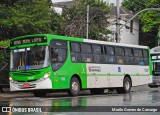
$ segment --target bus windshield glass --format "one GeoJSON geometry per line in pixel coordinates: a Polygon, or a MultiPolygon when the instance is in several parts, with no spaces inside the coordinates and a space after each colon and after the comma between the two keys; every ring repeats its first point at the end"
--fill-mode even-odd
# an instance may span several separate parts
{"type": "Polygon", "coordinates": [[[35,47],[30,47],[26,48],[18,49],[11,50],[11,59],[10,70],[13,71],[25,70],[36,69],[42,68],[46,67],[50,65],[49,56],[49,50],[48,46],[33,46],[35,47]]]}
{"type": "Polygon", "coordinates": [[[153,71],[160,71],[160,62],[153,62],[153,71]]]}

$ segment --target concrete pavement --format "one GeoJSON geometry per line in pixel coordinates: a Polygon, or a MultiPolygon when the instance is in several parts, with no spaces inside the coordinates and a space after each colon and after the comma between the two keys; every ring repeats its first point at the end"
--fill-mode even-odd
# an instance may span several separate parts
{"type": "Polygon", "coordinates": [[[32,93],[22,92],[11,92],[10,93],[9,88],[3,88],[3,93],[0,93],[0,99],[7,98],[17,98],[26,97],[30,97],[34,95],[32,93]]]}

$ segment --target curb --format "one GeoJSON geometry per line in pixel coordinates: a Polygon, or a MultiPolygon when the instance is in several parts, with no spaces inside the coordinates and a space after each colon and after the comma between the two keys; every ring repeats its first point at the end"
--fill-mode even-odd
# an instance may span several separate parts
{"type": "Polygon", "coordinates": [[[14,93],[10,92],[12,93],[0,93],[0,99],[9,98],[19,98],[28,97],[32,97],[34,95],[30,93],[14,93]]]}

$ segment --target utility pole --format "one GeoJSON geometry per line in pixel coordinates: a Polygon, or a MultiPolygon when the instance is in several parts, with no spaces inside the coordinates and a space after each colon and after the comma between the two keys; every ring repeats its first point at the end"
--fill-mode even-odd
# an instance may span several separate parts
{"type": "Polygon", "coordinates": [[[117,9],[116,14],[116,28],[115,41],[118,42],[119,42],[119,32],[117,32],[119,27],[119,25],[120,21],[119,23],[120,15],[120,10],[119,6],[120,8],[119,0],[116,0],[116,5],[117,9]]]}
{"type": "Polygon", "coordinates": [[[132,20],[138,15],[143,12],[149,10],[153,10],[160,11],[160,8],[147,8],[145,9],[144,9],[135,14],[134,16],[129,19],[126,23],[122,25],[118,28],[117,28],[116,32],[113,33],[115,40],[117,39],[115,35],[125,26],[127,25],[125,24],[127,24],[132,20]]]}
{"type": "Polygon", "coordinates": [[[87,21],[86,34],[86,39],[88,39],[89,27],[89,5],[87,5],[87,21]]]}

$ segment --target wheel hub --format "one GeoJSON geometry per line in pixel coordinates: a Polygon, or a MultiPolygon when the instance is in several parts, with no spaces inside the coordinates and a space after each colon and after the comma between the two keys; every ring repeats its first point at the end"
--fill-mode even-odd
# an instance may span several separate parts
{"type": "Polygon", "coordinates": [[[126,90],[129,90],[130,86],[129,82],[127,81],[126,80],[125,85],[126,90]]]}
{"type": "Polygon", "coordinates": [[[72,85],[72,90],[75,92],[79,91],[78,90],[78,83],[77,82],[73,82],[72,85]]]}

